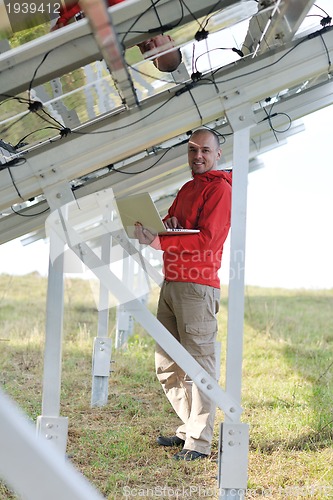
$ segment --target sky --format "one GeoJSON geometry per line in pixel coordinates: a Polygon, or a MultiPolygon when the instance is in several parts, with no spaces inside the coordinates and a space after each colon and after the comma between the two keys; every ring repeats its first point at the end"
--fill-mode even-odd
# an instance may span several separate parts
{"type": "Polygon", "coordinates": [[[250,174],[248,188],[247,230],[245,280],[247,284],[269,287],[298,288],[333,288],[333,237],[332,228],[333,200],[332,191],[333,183],[332,138],[331,129],[333,105],[303,118],[306,130],[288,139],[288,144],[274,149],[259,158],[264,161],[265,167],[250,174]]]}
{"type": "MultiPolygon", "coordinates": [[[[245,281],[247,285],[268,287],[317,289],[326,288],[333,288],[333,233],[332,229],[333,199],[332,125],[333,105],[303,118],[305,131],[290,137],[287,144],[278,147],[260,156],[266,167],[249,174],[246,242],[245,281]]],[[[24,247],[18,239],[0,246],[0,273],[19,275],[36,271],[43,275],[47,275],[48,267],[48,243],[42,240],[24,247]]],[[[220,280],[226,284],[228,280],[228,250],[229,242],[226,242],[225,256],[220,280]]]]}

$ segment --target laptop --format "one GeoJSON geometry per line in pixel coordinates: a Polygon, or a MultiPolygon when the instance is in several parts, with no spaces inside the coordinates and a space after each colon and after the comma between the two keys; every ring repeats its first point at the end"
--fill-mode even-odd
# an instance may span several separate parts
{"type": "Polygon", "coordinates": [[[115,198],[115,200],[120,218],[124,228],[129,238],[134,238],[135,223],[140,222],[143,226],[154,234],[165,235],[181,235],[198,233],[201,231],[197,229],[169,229],[165,228],[164,224],[154,203],[149,193],[147,192],[141,193],[124,197],[115,198]]]}

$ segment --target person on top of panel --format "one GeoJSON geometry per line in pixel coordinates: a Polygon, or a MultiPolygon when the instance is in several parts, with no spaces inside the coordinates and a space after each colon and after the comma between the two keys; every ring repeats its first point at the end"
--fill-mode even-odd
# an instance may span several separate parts
{"type": "MultiPolygon", "coordinates": [[[[149,38],[137,45],[145,59],[150,57],[154,65],[160,72],[172,72],[176,70],[182,61],[182,55],[180,49],[176,48],[174,40],[168,35],[163,34],[159,34],[154,37],[149,38]],[[169,51],[159,56],[158,53],[169,51]]],[[[60,14],[51,30],[54,31],[67,25],[74,21],[83,18],[84,14],[79,4],[79,0],[74,0],[65,3],[67,4],[60,8],[60,14]]],[[[126,0],[108,0],[108,5],[113,6],[126,0]]]]}

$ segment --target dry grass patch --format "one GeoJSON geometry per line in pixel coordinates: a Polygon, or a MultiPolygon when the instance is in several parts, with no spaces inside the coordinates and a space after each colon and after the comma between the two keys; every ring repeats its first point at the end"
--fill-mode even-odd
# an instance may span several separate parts
{"type": "MultiPolygon", "coordinates": [[[[248,288],[246,298],[243,375],[243,421],[250,424],[249,478],[247,498],[295,499],[302,498],[333,498],[333,439],[333,362],[333,291],[310,292],[248,288]]],[[[112,373],[110,377],[108,405],[102,408],[90,408],[91,374],[91,358],[93,339],[97,333],[97,311],[88,283],[70,279],[65,286],[65,302],[61,415],[69,417],[68,455],[72,463],[110,500],[125,498],[125,494],[143,498],[185,498],[191,493],[192,498],[217,498],[217,469],[218,425],[223,419],[223,413],[218,410],[212,456],[207,460],[191,463],[180,463],[172,460],[172,455],[178,450],[159,447],[155,438],[161,433],[173,433],[179,423],[154,376],[154,342],[137,324],[126,350],[113,353],[112,373]]],[[[0,276],[0,379],[4,390],[16,400],[34,422],[41,410],[46,280],[34,275],[23,277],[0,276]]],[[[223,346],[221,360],[221,386],[224,381],[227,291],[224,287],[222,294],[219,336],[223,346]]],[[[0,500],[11,500],[16,497],[0,483],[0,500]]],[[[110,312],[110,335],[114,336],[115,310],[110,312]]],[[[156,293],[150,306],[153,311],[156,306],[156,293]]]]}

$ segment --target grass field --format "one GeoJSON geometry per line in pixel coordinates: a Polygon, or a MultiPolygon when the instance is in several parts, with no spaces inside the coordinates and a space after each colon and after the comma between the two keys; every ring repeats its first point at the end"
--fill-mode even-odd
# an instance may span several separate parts
{"type": "MultiPolygon", "coordinates": [[[[250,424],[249,477],[247,498],[293,499],[304,498],[333,498],[333,291],[298,291],[248,288],[246,292],[244,342],[242,421],[250,424]]],[[[67,279],[65,287],[65,302],[61,415],[69,417],[68,454],[72,462],[97,488],[108,499],[135,498],[217,498],[217,462],[218,425],[223,419],[223,413],[218,410],[212,456],[208,459],[191,463],[180,463],[171,459],[175,451],[158,447],[155,437],[161,433],[173,433],[178,423],[154,375],[153,341],[138,324],[126,350],[113,351],[113,371],[110,376],[108,405],[102,408],[90,408],[92,342],[97,333],[97,313],[89,282],[67,279]]],[[[1,386],[24,410],[33,422],[41,412],[46,279],[34,274],[23,277],[0,275],[0,366],[1,386]]],[[[227,290],[223,288],[219,324],[219,336],[222,343],[221,385],[224,377],[227,304],[227,290]]],[[[0,500],[11,500],[16,498],[5,485],[0,483],[0,500]]],[[[110,336],[115,334],[115,310],[110,310],[110,336]]],[[[153,311],[156,305],[156,292],[150,306],[153,311]]]]}

